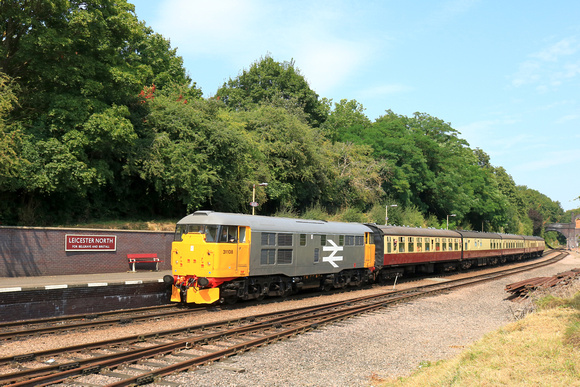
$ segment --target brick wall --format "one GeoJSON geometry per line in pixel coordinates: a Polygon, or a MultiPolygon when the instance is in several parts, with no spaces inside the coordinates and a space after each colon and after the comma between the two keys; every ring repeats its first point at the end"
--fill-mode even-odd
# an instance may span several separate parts
{"type": "MultiPolygon", "coordinates": [[[[135,231],[90,229],[35,228],[24,227],[0,227],[0,277],[44,276],[50,275],[86,274],[97,273],[120,272],[131,270],[127,258],[127,254],[134,253],[156,253],[163,262],[159,264],[159,270],[169,270],[171,245],[173,238],[173,232],[135,231]],[[84,235],[117,236],[116,245],[116,251],[65,251],[65,234],[84,235]]],[[[139,268],[154,269],[154,264],[140,264],[139,268]]]]}

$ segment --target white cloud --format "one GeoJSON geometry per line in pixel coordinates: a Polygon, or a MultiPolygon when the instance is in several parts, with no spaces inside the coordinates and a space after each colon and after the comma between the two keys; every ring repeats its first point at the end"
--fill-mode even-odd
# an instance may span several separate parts
{"type": "Polygon", "coordinates": [[[342,84],[356,73],[375,54],[374,42],[364,34],[350,35],[343,28],[345,21],[349,19],[348,10],[332,2],[314,3],[273,3],[261,0],[225,0],[210,2],[195,0],[166,0],[158,21],[152,26],[158,31],[171,40],[172,46],[179,48],[178,55],[212,59],[221,58],[237,69],[247,67],[255,60],[270,52],[275,60],[282,61],[294,59],[297,66],[310,84],[319,94],[323,94],[338,84],[342,84]]]}
{"type": "Polygon", "coordinates": [[[251,0],[242,1],[232,0],[224,0],[211,2],[198,0],[171,0],[163,3],[159,17],[155,20],[153,25],[154,29],[170,39],[173,47],[179,47],[180,53],[201,54],[222,54],[233,51],[237,53],[250,43],[255,38],[259,28],[257,21],[259,14],[257,3],[251,0]]]}
{"type": "Polygon", "coordinates": [[[579,46],[574,37],[569,37],[563,39],[549,47],[536,53],[531,55],[531,57],[537,58],[542,61],[549,62],[555,62],[559,60],[562,56],[567,56],[575,54],[578,50],[579,46]]]}
{"type": "Polygon", "coordinates": [[[560,124],[565,123],[571,121],[578,120],[580,117],[580,115],[578,114],[570,114],[562,117],[561,117],[555,121],[556,124],[560,124]]]}
{"type": "Polygon", "coordinates": [[[541,92],[545,92],[557,88],[562,85],[568,80],[580,75],[580,61],[577,57],[580,50],[580,44],[575,37],[567,37],[544,49],[528,56],[531,58],[521,63],[517,72],[512,78],[512,86],[517,87],[532,84],[536,84],[536,89],[541,92]]]}
{"type": "Polygon", "coordinates": [[[541,169],[556,167],[560,167],[564,165],[576,165],[580,160],[580,153],[576,150],[564,150],[556,152],[544,153],[543,152],[540,159],[533,159],[536,161],[528,162],[515,166],[514,170],[521,171],[535,171],[541,169]]]}

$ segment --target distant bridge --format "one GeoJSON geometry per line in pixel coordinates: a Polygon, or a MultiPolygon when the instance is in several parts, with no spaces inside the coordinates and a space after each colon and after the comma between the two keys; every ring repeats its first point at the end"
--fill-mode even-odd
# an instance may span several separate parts
{"type": "Polygon", "coordinates": [[[566,237],[567,241],[567,249],[574,249],[578,248],[578,238],[580,235],[580,215],[576,215],[572,214],[571,219],[571,223],[561,223],[547,224],[545,227],[545,231],[556,231],[560,233],[566,237]]]}

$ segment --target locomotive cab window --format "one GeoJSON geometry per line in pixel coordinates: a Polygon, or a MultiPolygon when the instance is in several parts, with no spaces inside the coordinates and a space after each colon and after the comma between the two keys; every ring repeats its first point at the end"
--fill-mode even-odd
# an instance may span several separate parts
{"type": "Polygon", "coordinates": [[[239,227],[239,242],[242,243],[246,243],[246,227],[239,227]]]}
{"type": "Polygon", "coordinates": [[[218,234],[218,225],[209,225],[187,224],[181,224],[177,225],[175,234],[174,239],[176,241],[183,241],[183,234],[198,233],[205,234],[205,238],[206,242],[216,242],[218,234]]]}
{"type": "Polygon", "coordinates": [[[219,240],[218,242],[223,243],[236,243],[237,241],[237,231],[238,227],[236,226],[231,226],[223,225],[225,226],[220,226],[220,230],[219,235],[220,235],[219,240]]]}

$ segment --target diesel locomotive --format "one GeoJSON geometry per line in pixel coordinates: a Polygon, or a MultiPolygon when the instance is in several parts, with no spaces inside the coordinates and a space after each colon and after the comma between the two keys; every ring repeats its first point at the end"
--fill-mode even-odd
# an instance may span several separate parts
{"type": "Polygon", "coordinates": [[[309,288],[328,290],[334,288],[354,287],[411,273],[431,273],[437,270],[456,270],[531,257],[540,256],[545,248],[543,238],[527,236],[377,225],[373,224],[345,223],[224,213],[209,211],[198,211],[181,219],[177,224],[171,255],[172,275],[164,278],[172,287],[171,302],[206,304],[218,302],[232,303],[238,300],[261,299],[267,296],[284,296],[309,288]]]}

